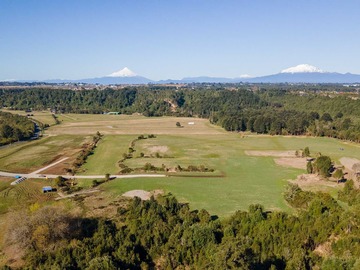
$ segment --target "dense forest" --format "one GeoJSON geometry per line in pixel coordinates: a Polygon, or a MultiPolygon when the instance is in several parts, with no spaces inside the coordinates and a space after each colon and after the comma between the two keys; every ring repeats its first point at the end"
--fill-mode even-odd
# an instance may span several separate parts
{"type": "Polygon", "coordinates": [[[11,143],[16,141],[28,139],[34,135],[35,131],[35,124],[30,120],[27,117],[13,114],[4,112],[0,112],[0,145],[11,143]]]}
{"type": "Polygon", "coordinates": [[[188,204],[181,204],[171,195],[145,201],[136,198],[118,207],[116,216],[111,219],[95,218],[83,218],[69,214],[66,210],[51,206],[47,206],[16,214],[7,234],[7,243],[26,251],[26,269],[214,269],[321,269],[325,270],[344,269],[360,269],[360,211],[359,190],[355,189],[353,183],[349,180],[344,190],[340,192],[339,197],[347,205],[344,209],[329,194],[305,192],[295,185],[290,186],[285,193],[285,199],[298,210],[296,214],[264,211],[262,205],[251,205],[248,211],[238,211],[229,218],[221,220],[204,210],[197,211],[190,210],[188,204]]]}
{"type": "Polygon", "coordinates": [[[220,86],[204,87],[200,85],[193,88],[176,89],[176,87],[145,86],[127,87],[123,89],[87,90],[78,91],[58,89],[12,89],[0,90],[0,107],[25,110],[29,109],[38,110],[51,109],[59,113],[105,113],[111,111],[116,111],[124,114],[141,113],[146,116],[161,116],[165,115],[184,116],[192,116],[210,119],[212,123],[219,125],[230,131],[249,131],[267,134],[325,136],[360,142],[360,101],[356,92],[350,95],[342,95],[317,91],[312,88],[301,91],[301,95],[293,89],[287,89],[260,88],[254,91],[243,86],[239,87],[227,88],[220,86]]]}

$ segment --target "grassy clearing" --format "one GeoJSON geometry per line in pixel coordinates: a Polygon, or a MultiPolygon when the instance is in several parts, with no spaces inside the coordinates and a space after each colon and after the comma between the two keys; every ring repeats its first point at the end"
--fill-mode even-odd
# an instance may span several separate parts
{"type": "Polygon", "coordinates": [[[108,136],[104,136],[99,142],[94,154],[88,157],[87,161],[81,169],[79,173],[87,175],[99,175],[109,173],[114,174],[118,173],[119,169],[117,162],[122,158],[122,154],[127,152],[129,147],[129,143],[134,139],[134,136],[126,136],[128,135],[120,136],[114,136],[110,135],[108,136]]]}
{"type": "Polygon", "coordinates": [[[82,136],[63,135],[57,136],[45,137],[39,140],[19,144],[2,148],[0,154],[0,170],[5,171],[24,173],[31,172],[44,166],[51,163],[53,161],[62,157],[67,156],[80,148],[84,140],[87,140],[82,136]]]}
{"type": "MultiPolygon", "coordinates": [[[[281,196],[288,179],[294,179],[299,174],[304,173],[304,170],[283,167],[276,165],[272,157],[254,157],[245,155],[245,150],[291,150],[300,149],[309,146],[312,152],[321,152],[325,155],[329,155],[338,160],[345,152],[347,156],[359,157],[360,153],[355,146],[331,139],[325,138],[304,138],[260,136],[250,136],[243,138],[237,134],[199,136],[192,135],[185,136],[159,135],[154,139],[141,140],[137,142],[135,156],[142,152],[149,154],[152,149],[167,149],[160,154],[172,156],[168,158],[134,158],[124,162],[131,167],[140,167],[149,162],[157,166],[164,164],[168,166],[174,166],[178,164],[182,166],[203,164],[220,172],[224,173],[225,177],[211,178],[202,173],[202,177],[175,177],[152,179],[124,179],[112,181],[103,185],[104,189],[116,195],[135,189],[151,190],[156,189],[162,189],[166,192],[170,192],[178,197],[181,201],[190,202],[191,207],[195,209],[204,208],[220,216],[225,216],[229,215],[238,209],[247,209],[251,203],[261,203],[268,209],[277,209],[290,210],[281,196]]],[[[101,142],[95,153],[88,161],[87,166],[89,175],[99,171],[96,162],[96,156],[101,156],[104,164],[110,164],[105,170],[112,173],[118,170],[116,162],[119,158],[108,151],[112,149],[111,144],[118,136],[104,136],[110,138],[101,142]],[[106,148],[106,155],[100,152],[106,148]]],[[[128,141],[122,140],[124,150],[132,139],[127,137],[128,141]]],[[[329,193],[336,194],[336,189],[329,189],[329,193]]],[[[314,187],[315,191],[319,187],[314,187]]]]}
{"type": "MultiPolygon", "coordinates": [[[[150,190],[159,189],[173,193],[180,201],[189,202],[193,209],[204,208],[220,216],[227,216],[239,209],[247,209],[250,204],[261,203],[268,209],[277,209],[290,210],[281,196],[288,179],[293,179],[305,170],[277,166],[272,157],[246,155],[245,150],[275,150],[282,151],[303,149],[308,146],[312,154],[320,152],[331,157],[337,162],[342,157],[360,158],[359,145],[339,141],[334,139],[324,138],[268,136],[228,133],[202,119],[165,117],[157,118],[146,118],[142,116],[76,115],[59,115],[60,125],[53,126],[46,132],[56,135],[37,141],[2,149],[0,153],[0,170],[24,172],[41,167],[59,155],[65,155],[81,144],[87,134],[92,135],[99,131],[105,135],[96,148],[94,154],[89,157],[80,174],[93,175],[117,174],[119,171],[118,162],[127,151],[132,140],[143,134],[157,134],[156,138],[137,141],[133,158],[124,162],[130,167],[141,167],[148,162],[156,166],[164,164],[168,167],[195,165],[204,165],[209,168],[216,169],[214,173],[204,173],[199,176],[134,179],[119,179],[100,185],[108,194],[119,195],[129,190],[138,189],[150,190]],[[177,128],[175,122],[180,121],[185,128],[177,128]],[[137,158],[142,153],[149,158],[137,158]],[[188,121],[193,121],[196,125],[187,125],[188,121]],[[158,152],[162,158],[153,157],[158,152]],[[223,175],[223,177],[210,177],[215,175],[223,175]]],[[[78,184],[84,187],[89,187],[93,179],[81,179],[78,184]]],[[[336,190],[329,189],[330,194],[336,195],[336,190]]]]}
{"type": "Polygon", "coordinates": [[[172,177],[155,179],[151,178],[141,179],[121,179],[108,182],[103,185],[104,189],[115,194],[120,194],[127,191],[135,189],[140,189],[149,190],[160,189],[173,194],[181,201],[190,203],[191,208],[195,209],[199,209],[203,208],[208,210],[212,213],[221,216],[227,216],[239,209],[247,209],[250,204],[255,203],[260,203],[266,206],[267,209],[278,209],[289,210],[281,196],[287,178],[295,177],[300,171],[293,169],[279,170],[271,158],[247,158],[245,157],[237,162],[231,160],[225,169],[229,171],[228,177],[218,178],[172,177]],[[259,166],[264,166],[263,170],[252,171],[255,163],[259,166]]]}

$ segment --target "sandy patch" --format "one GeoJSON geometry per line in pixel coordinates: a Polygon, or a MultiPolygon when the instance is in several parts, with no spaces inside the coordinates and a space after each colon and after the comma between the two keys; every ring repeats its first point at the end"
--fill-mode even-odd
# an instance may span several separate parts
{"type": "Polygon", "coordinates": [[[296,157],[295,154],[296,150],[282,151],[271,150],[267,151],[251,150],[246,150],[245,153],[246,155],[253,156],[257,156],[276,157],[287,157],[289,158],[294,157],[292,158],[296,157]]]}
{"type": "Polygon", "coordinates": [[[317,183],[325,180],[322,179],[319,175],[315,174],[302,174],[298,176],[296,180],[290,180],[293,181],[305,183],[317,183]]]}
{"type": "MultiPolygon", "coordinates": [[[[358,179],[359,175],[353,170],[353,166],[356,164],[360,163],[360,160],[356,159],[357,158],[342,157],[340,160],[341,163],[345,168],[344,172],[347,173],[346,178],[355,180],[358,179]]],[[[354,181],[355,186],[358,188],[360,187],[360,181],[354,181]]]]}
{"type": "Polygon", "coordinates": [[[320,256],[322,257],[326,257],[330,255],[332,250],[331,248],[332,242],[333,241],[328,241],[326,242],[322,244],[321,244],[315,248],[314,253],[315,253],[320,256]]]}
{"type": "Polygon", "coordinates": [[[143,200],[149,200],[151,197],[152,196],[156,197],[161,194],[163,194],[163,191],[161,190],[155,190],[150,192],[143,190],[130,190],[132,191],[125,192],[122,196],[131,198],[138,197],[142,199],[143,200]]]}
{"type": "Polygon", "coordinates": [[[300,188],[304,188],[307,189],[313,187],[336,187],[341,184],[327,180],[324,179],[320,176],[316,174],[301,174],[294,180],[289,180],[289,182],[299,185],[300,188]]]}
{"type": "Polygon", "coordinates": [[[322,257],[329,257],[332,253],[332,249],[331,247],[332,243],[333,243],[339,240],[339,237],[332,235],[327,239],[329,240],[319,245],[315,248],[314,253],[322,257]]]}
{"type": "Polygon", "coordinates": [[[306,169],[307,162],[306,158],[285,158],[281,157],[283,158],[275,158],[274,160],[276,164],[281,166],[286,167],[302,169],[306,169]]]}
{"type": "Polygon", "coordinates": [[[170,149],[166,146],[150,146],[152,147],[148,147],[148,150],[152,153],[165,153],[170,149]]]}
{"type": "Polygon", "coordinates": [[[359,163],[360,163],[360,160],[356,159],[357,158],[342,157],[340,160],[341,163],[347,170],[352,171],[352,168],[354,164],[359,163]]]}

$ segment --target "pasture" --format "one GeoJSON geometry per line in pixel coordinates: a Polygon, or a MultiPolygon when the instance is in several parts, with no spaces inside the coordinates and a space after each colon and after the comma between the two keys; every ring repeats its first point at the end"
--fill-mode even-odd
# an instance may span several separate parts
{"type": "Polygon", "coordinates": [[[51,126],[55,124],[55,121],[52,115],[49,111],[33,111],[28,113],[24,111],[17,111],[11,110],[1,109],[1,111],[12,113],[14,113],[25,116],[29,114],[31,115],[30,117],[44,124],[49,124],[47,125],[51,126]]]}
{"type": "MultiPolygon", "coordinates": [[[[85,115],[68,114],[57,116],[61,124],[52,126],[45,133],[48,137],[38,140],[1,149],[0,156],[0,170],[24,172],[40,167],[52,161],[78,151],[80,145],[98,131],[104,134],[93,154],[88,157],[87,161],[80,169],[78,174],[91,175],[118,174],[120,170],[118,163],[128,151],[131,142],[140,135],[156,134],[156,138],[150,138],[136,141],[132,158],[122,161],[129,168],[142,168],[147,162],[157,167],[164,166],[171,169],[179,165],[184,169],[190,165],[207,167],[215,172],[188,172],[184,173],[172,172],[174,176],[163,178],[147,178],[119,179],[102,184],[100,187],[110,195],[117,196],[131,190],[139,189],[148,190],[161,190],[172,193],[182,202],[188,202],[192,209],[205,209],[220,216],[227,216],[240,209],[247,209],[250,204],[260,203],[270,210],[280,209],[289,211],[282,194],[289,179],[295,179],[297,175],[305,172],[305,168],[302,169],[275,163],[277,157],[264,155],[251,155],[252,151],[293,151],[303,149],[308,146],[312,154],[320,152],[324,155],[328,155],[337,163],[341,157],[360,158],[359,145],[326,138],[273,136],[231,133],[211,124],[205,119],[162,117],[147,118],[140,115],[85,115]],[[180,122],[183,127],[176,127],[176,122],[180,122]]],[[[91,186],[92,179],[82,180],[78,182],[82,186],[91,186]]],[[[338,186],[330,190],[334,195],[338,186]]]]}
{"type": "MultiPolygon", "coordinates": [[[[239,209],[247,209],[250,204],[259,203],[272,210],[278,209],[289,210],[282,195],[288,179],[295,179],[297,175],[305,172],[305,168],[299,169],[277,165],[273,156],[250,156],[244,153],[248,150],[266,151],[271,150],[285,151],[302,149],[308,145],[313,153],[320,152],[325,155],[331,155],[337,162],[346,152],[346,156],[359,158],[360,154],[357,150],[357,146],[326,138],[303,138],[272,136],[243,136],[232,133],[225,134],[200,136],[196,135],[158,135],[157,138],[138,141],[135,147],[134,158],[124,161],[130,167],[140,167],[148,162],[157,166],[164,164],[168,167],[179,165],[183,167],[190,165],[204,165],[215,170],[214,175],[224,174],[224,177],[211,177],[213,173],[202,173],[201,177],[173,177],[153,179],[124,179],[112,181],[102,186],[105,190],[115,195],[119,195],[127,191],[136,189],[153,190],[160,189],[173,194],[181,201],[190,203],[191,208],[196,209],[204,208],[220,216],[227,216],[239,209]],[[139,151],[148,154],[154,149],[167,150],[159,154],[170,156],[159,158],[137,158],[139,151]]],[[[111,145],[117,136],[108,140],[101,141],[94,155],[90,157],[86,165],[88,174],[99,173],[96,158],[99,154],[105,158],[102,162],[108,165],[105,172],[113,173],[118,172],[117,162],[121,156],[120,151],[115,155],[110,154],[111,145]],[[104,149],[108,150],[106,154],[100,152],[104,149]]],[[[315,186],[316,190],[331,191],[334,195],[339,187],[323,189],[315,186]]],[[[123,151],[128,147],[129,141],[123,141],[123,151]]]]}
{"type": "Polygon", "coordinates": [[[43,167],[63,157],[74,156],[81,148],[82,143],[86,142],[89,138],[86,136],[61,135],[57,136],[47,136],[41,139],[2,147],[0,151],[0,171],[6,171],[20,173],[29,173],[35,170],[43,167]]]}
{"type": "Polygon", "coordinates": [[[225,132],[219,127],[211,125],[206,119],[198,119],[183,117],[176,118],[172,117],[152,117],[150,118],[139,115],[89,115],[67,114],[62,114],[57,116],[61,124],[55,126],[48,130],[48,134],[52,135],[65,134],[87,135],[94,134],[99,131],[103,134],[125,135],[128,134],[196,134],[220,134],[225,132]],[[180,128],[176,126],[176,122],[179,122],[183,126],[180,128]],[[194,122],[194,125],[189,125],[188,122],[194,122]]]}

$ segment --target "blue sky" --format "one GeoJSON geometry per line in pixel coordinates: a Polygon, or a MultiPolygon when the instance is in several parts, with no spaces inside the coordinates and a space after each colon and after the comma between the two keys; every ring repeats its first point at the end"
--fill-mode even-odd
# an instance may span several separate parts
{"type": "Polygon", "coordinates": [[[305,63],[316,66],[326,71],[348,72],[360,74],[360,0],[304,0],[300,1],[280,0],[244,0],[230,1],[196,0],[190,1],[184,0],[108,1],[78,0],[74,1],[60,0],[0,0],[0,80],[11,79],[53,79],[58,78],[75,79],[104,76],[118,70],[126,66],[140,75],[153,79],[176,79],[188,76],[210,76],[237,77],[242,74],[259,75],[274,74],[285,68],[305,63]]]}

